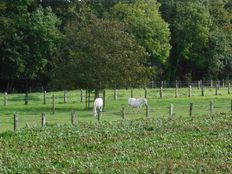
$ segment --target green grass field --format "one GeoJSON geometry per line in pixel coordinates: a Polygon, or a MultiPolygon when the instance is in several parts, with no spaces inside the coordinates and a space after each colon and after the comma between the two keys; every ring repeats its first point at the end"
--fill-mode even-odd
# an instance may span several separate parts
{"type": "MultiPolygon", "coordinates": [[[[46,120],[48,124],[63,124],[70,123],[71,110],[75,110],[77,114],[77,121],[98,122],[92,115],[92,109],[88,110],[85,107],[85,101],[80,102],[80,90],[74,90],[72,91],[68,91],[68,102],[65,104],[63,98],[64,92],[47,92],[47,104],[43,105],[43,93],[30,93],[28,106],[24,104],[24,94],[8,94],[8,102],[7,106],[3,106],[3,94],[1,95],[2,103],[0,106],[0,133],[9,130],[13,130],[13,116],[16,112],[18,116],[18,129],[25,127],[26,123],[31,127],[39,127],[41,123],[41,113],[46,112],[46,120]],[[54,94],[56,99],[55,102],[56,111],[54,115],[52,113],[52,94],[54,94]]],[[[201,97],[201,90],[196,88],[192,88],[192,97],[188,97],[188,88],[183,88],[179,89],[179,97],[175,99],[175,89],[170,89],[168,88],[164,90],[163,98],[159,99],[159,89],[148,89],[148,101],[150,114],[149,115],[151,118],[168,117],[169,111],[169,106],[172,102],[174,106],[174,115],[177,116],[188,117],[189,109],[189,104],[193,102],[193,116],[196,117],[203,115],[207,115],[209,112],[209,104],[212,100],[214,104],[214,113],[227,113],[231,111],[231,104],[232,94],[229,95],[227,88],[221,88],[219,91],[219,95],[215,96],[215,89],[205,89],[205,96],[201,97]]],[[[128,119],[145,118],[145,107],[138,114],[136,111],[128,110],[127,105],[127,101],[131,94],[131,90],[122,90],[122,89],[118,91],[118,99],[116,102],[113,96],[114,90],[106,90],[106,109],[102,116],[102,121],[107,120],[111,121],[116,120],[121,120],[121,109],[124,105],[126,109],[126,118],[128,119]]],[[[134,97],[144,97],[144,89],[133,89],[134,97]]],[[[93,93],[91,99],[90,108],[93,104],[93,93]]]]}
{"type": "MultiPolygon", "coordinates": [[[[118,90],[118,100],[114,102],[113,95],[113,90],[106,90],[106,111],[103,113],[100,124],[92,115],[92,109],[88,110],[85,109],[85,101],[80,102],[80,91],[68,91],[68,103],[63,102],[63,92],[47,93],[47,105],[43,104],[43,93],[33,93],[29,94],[29,105],[24,105],[24,94],[8,94],[8,106],[0,106],[0,131],[0,173],[134,173],[232,173],[232,123],[231,100],[232,96],[227,93],[227,89],[221,89],[219,95],[215,96],[215,92],[212,88],[206,90],[205,96],[201,96],[200,90],[193,88],[193,97],[188,97],[188,89],[180,89],[180,97],[175,98],[174,93],[174,89],[164,89],[164,98],[159,99],[159,89],[149,89],[148,94],[148,101],[150,108],[150,113],[149,118],[145,118],[145,110],[144,108],[138,113],[127,108],[127,100],[130,96],[130,90],[118,90]],[[77,111],[77,117],[78,123],[74,126],[71,125],[70,116],[71,110],[77,111]],[[13,114],[17,111],[18,119],[18,128],[16,132],[13,132],[13,114]],[[46,118],[47,124],[45,128],[41,128],[41,112],[46,112],[46,118]],[[52,114],[52,94],[56,95],[56,110],[55,115],[52,114]],[[126,107],[126,119],[122,120],[120,111],[123,105],[126,107]],[[209,116],[209,104],[211,100],[214,105],[214,113],[209,116]],[[171,102],[174,106],[174,115],[169,117],[169,106],[171,102]],[[193,116],[189,117],[189,103],[193,102],[193,116]],[[27,122],[30,128],[24,128],[27,122]]],[[[143,97],[145,92],[141,89],[134,89],[134,97],[143,97]]]]}
{"type": "Polygon", "coordinates": [[[191,118],[178,116],[171,118],[166,117],[118,121],[103,121],[99,123],[95,123],[79,122],[78,126],[64,125],[51,125],[44,128],[22,129],[15,132],[11,131],[0,134],[0,173],[129,173],[134,174],[139,173],[216,173],[232,173],[232,114],[216,114],[212,117],[208,116],[200,116],[191,118]]]}

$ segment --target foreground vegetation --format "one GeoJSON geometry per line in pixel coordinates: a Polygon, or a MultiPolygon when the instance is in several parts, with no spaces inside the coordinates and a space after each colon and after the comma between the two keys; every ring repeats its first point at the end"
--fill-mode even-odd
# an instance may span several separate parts
{"type": "Polygon", "coordinates": [[[143,119],[118,121],[104,121],[100,123],[87,123],[79,122],[77,126],[72,126],[68,124],[62,126],[56,125],[50,125],[45,128],[21,129],[15,133],[11,132],[7,132],[0,134],[0,173],[232,173],[232,156],[231,152],[232,146],[232,117],[231,113],[224,113],[211,116],[204,115],[191,118],[178,116],[170,118],[143,119]]]}

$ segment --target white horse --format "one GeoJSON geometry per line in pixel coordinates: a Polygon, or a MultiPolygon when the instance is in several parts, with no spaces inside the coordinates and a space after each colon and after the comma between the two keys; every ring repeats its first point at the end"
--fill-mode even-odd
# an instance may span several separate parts
{"type": "Polygon", "coordinates": [[[103,99],[101,98],[96,98],[94,102],[93,114],[96,118],[97,114],[97,110],[98,111],[102,112],[103,104],[103,99]]]}
{"type": "Polygon", "coordinates": [[[137,98],[139,99],[133,98],[129,98],[128,101],[128,107],[137,108],[138,112],[139,111],[141,106],[144,105],[148,106],[147,99],[145,98],[137,98]]]}

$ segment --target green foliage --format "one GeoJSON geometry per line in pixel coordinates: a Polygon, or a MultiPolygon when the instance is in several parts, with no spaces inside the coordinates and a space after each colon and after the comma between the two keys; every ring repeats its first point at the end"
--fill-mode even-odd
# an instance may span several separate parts
{"type": "Polygon", "coordinates": [[[164,0],[162,9],[164,12],[163,14],[170,25],[171,31],[171,43],[172,47],[171,54],[169,62],[169,68],[170,78],[175,78],[175,75],[181,79],[185,79],[191,78],[195,79],[206,74],[204,71],[207,66],[208,61],[207,58],[208,38],[209,32],[210,20],[209,13],[205,4],[201,1],[191,1],[193,0],[181,1],[177,0],[171,1],[166,1],[164,0]]]}
{"type": "Polygon", "coordinates": [[[209,76],[213,76],[218,78],[222,77],[223,78],[230,78],[232,75],[232,49],[231,45],[232,41],[232,14],[230,10],[230,4],[231,2],[226,3],[226,1],[218,1],[212,0],[209,5],[211,17],[213,25],[210,29],[210,47],[209,54],[210,52],[209,67],[209,76]]]}
{"type": "Polygon", "coordinates": [[[127,23],[129,28],[128,31],[135,36],[141,45],[145,47],[150,54],[151,60],[153,64],[160,66],[164,65],[169,55],[170,46],[169,42],[170,38],[170,34],[169,30],[168,25],[161,17],[159,13],[159,5],[156,1],[152,0],[136,0],[131,3],[127,2],[120,2],[115,5],[112,9],[112,17],[119,20],[123,21],[127,23]]]}
{"type": "Polygon", "coordinates": [[[6,3],[7,11],[3,14],[10,19],[10,23],[8,27],[12,29],[8,31],[5,30],[7,36],[1,44],[0,53],[1,51],[1,77],[6,78],[18,78],[35,79],[41,77],[41,75],[46,74],[48,69],[45,69],[51,67],[53,61],[60,35],[57,27],[60,22],[58,18],[53,14],[50,8],[45,9],[39,6],[39,7],[32,11],[29,11],[29,8],[32,2],[33,1],[19,1],[16,3],[6,3]]]}
{"type": "Polygon", "coordinates": [[[0,135],[0,155],[1,173],[202,173],[230,173],[232,169],[231,166],[231,133],[231,115],[215,115],[213,119],[205,116],[201,116],[193,119],[187,118],[182,118],[164,119],[166,118],[144,120],[140,119],[132,121],[104,122],[98,124],[92,123],[79,123],[77,127],[73,127],[69,125],[61,126],[49,126],[43,129],[26,129],[18,131],[15,133],[5,133],[0,135]]]}
{"type": "Polygon", "coordinates": [[[96,19],[89,22],[91,23],[77,32],[79,23],[73,23],[66,35],[67,38],[64,44],[68,49],[65,53],[65,57],[57,68],[58,71],[55,79],[60,79],[66,82],[61,85],[68,84],[72,86],[78,85],[83,87],[87,87],[91,89],[101,89],[111,85],[111,86],[123,84],[127,83],[131,84],[143,81],[150,75],[150,70],[144,66],[146,64],[148,56],[144,48],[138,45],[133,36],[132,36],[125,32],[125,28],[123,24],[119,22],[100,19],[96,19]]]}

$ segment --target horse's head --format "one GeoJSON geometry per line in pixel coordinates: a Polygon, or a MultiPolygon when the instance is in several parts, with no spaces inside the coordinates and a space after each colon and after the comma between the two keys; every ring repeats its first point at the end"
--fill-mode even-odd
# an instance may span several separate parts
{"type": "Polygon", "coordinates": [[[147,99],[145,98],[141,98],[140,97],[139,102],[141,105],[143,104],[147,106],[148,104],[147,99]]]}

